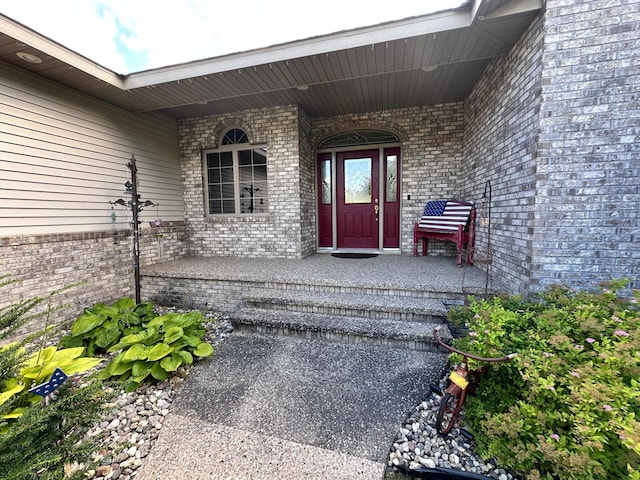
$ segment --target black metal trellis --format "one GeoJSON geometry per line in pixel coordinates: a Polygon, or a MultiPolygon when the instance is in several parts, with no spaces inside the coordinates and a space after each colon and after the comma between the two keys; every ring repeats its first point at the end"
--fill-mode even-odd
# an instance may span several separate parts
{"type": "Polygon", "coordinates": [[[474,258],[474,263],[485,264],[486,266],[485,281],[485,295],[488,295],[488,289],[491,265],[492,265],[493,261],[494,252],[491,245],[491,216],[492,194],[492,188],[491,181],[487,180],[484,186],[484,190],[481,202],[481,206],[480,225],[487,228],[486,248],[478,249],[474,258]]]}
{"type": "Polygon", "coordinates": [[[125,193],[131,196],[130,200],[119,199],[110,203],[113,205],[119,205],[124,206],[131,210],[132,214],[131,224],[133,237],[132,248],[134,278],[135,300],[136,304],[141,303],[140,282],[140,247],[139,214],[145,207],[152,206],[158,206],[158,204],[148,200],[143,202],[140,201],[140,196],[138,192],[137,169],[135,156],[132,154],[131,158],[127,166],[131,173],[131,178],[125,184],[126,189],[125,193]]]}

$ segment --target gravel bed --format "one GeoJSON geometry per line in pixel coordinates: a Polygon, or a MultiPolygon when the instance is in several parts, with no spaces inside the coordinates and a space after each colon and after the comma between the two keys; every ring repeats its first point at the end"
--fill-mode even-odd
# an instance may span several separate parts
{"type": "MultiPolygon", "coordinates": [[[[463,429],[455,428],[446,436],[438,434],[435,427],[437,413],[439,408],[441,396],[433,392],[428,398],[410,412],[397,433],[389,455],[388,466],[395,471],[403,471],[399,467],[411,470],[418,470],[422,468],[438,468],[453,469],[482,475],[498,480],[513,480],[519,478],[501,468],[493,461],[485,462],[474,453],[473,442],[473,436],[463,429]]],[[[442,390],[447,386],[444,378],[439,385],[442,390]]]]}

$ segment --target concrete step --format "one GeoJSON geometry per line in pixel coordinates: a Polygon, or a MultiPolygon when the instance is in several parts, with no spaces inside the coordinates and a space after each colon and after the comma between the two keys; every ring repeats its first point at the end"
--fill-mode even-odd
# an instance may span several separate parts
{"type": "Polygon", "coordinates": [[[417,351],[441,352],[433,338],[433,330],[438,326],[442,327],[440,337],[447,340],[452,338],[448,328],[440,322],[413,322],[355,317],[308,312],[284,311],[247,307],[229,314],[230,319],[238,330],[274,335],[285,335],[334,341],[345,343],[366,343],[390,346],[417,351]]]}
{"type": "Polygon", "coordinates": [[[410,296],[384,295],[379,292],[361,293],[347,293],[265,289],[256,289],[247,293],[244,297],[247,305],[255,308],[280,310],[364,318],[380,320],[392,320],[408,322],[423,322],[430,323],[443,321],[447,314],[447,309],[441,300],[425,298],[417,298],[410,296]]]}

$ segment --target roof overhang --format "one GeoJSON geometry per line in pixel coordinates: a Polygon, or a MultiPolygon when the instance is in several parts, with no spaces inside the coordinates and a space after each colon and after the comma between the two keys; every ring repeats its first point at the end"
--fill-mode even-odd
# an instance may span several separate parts
{"type": "Polygon", "coordinates": [[[125,75],[119,75],[0,14],[0,61],[10,63],[89,95],[134,112],[162,112],[176,118],[182,118],[281,105],[299,104],[312,117],[463,101],[490,61],[508,53],[544,5],[542,0],[473,0],[457,9],[296,41],[274,46],[125,75]],[[40,57],[42,63],[30,63],[16,56],[19,51],[40,57]]]}

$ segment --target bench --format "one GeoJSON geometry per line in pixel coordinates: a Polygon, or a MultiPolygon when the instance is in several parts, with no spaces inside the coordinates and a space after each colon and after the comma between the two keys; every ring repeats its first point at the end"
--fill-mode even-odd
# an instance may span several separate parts
{"type": "Polygon", "coordinates": [[[433,239],[455,242],[457,255],[456,261],[458,266],[462,266],[462,252],[466,248],[466,261],[467,265],[473,265],[473,252],[475,244],[475,221],[476,213],[474,204],[470,202],[446,199],[427,202],[421,218],[414,226],[414,236],[413,255],[417,256],[419,240],[422,240],[422,256],[426,255],[428,240],[433,239]]]}

